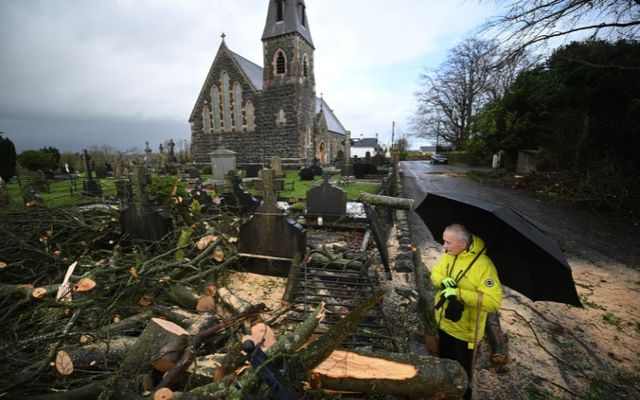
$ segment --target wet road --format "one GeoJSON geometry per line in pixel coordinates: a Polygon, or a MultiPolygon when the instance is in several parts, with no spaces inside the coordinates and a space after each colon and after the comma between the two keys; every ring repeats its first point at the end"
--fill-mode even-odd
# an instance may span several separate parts
{"type": "MultiPolygon", "coordinates": [[[[428,192],[447,192],[460,193],[503,204],[513,208],[550,235],[555,238],[568,256],[594,258],[596,252],[619,261],[635,269],[640,268],[640,248],[637,244],[640,240],[640,226],[621,218],[604,215],[589,209],[581,209],[571,204],[556,200],[552,201],[539,199],[519,191],[483,184],[465,177],[468,168],[443,165],[432,165],[425,161],[402,161],[401,166],[405,196],[416,200],[416,207],[428,192]]],[[[431,240],[431,236],[422,223],[415,223],[419,218],[413,212],[410,220],[414,238],[418,243],[427,240],[431,240]]]]}

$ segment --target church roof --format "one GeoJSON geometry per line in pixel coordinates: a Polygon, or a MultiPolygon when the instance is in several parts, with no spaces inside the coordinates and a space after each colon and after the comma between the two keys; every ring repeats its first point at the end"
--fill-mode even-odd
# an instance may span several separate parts
{"type": "Polygon", "coordinates": [[[327,125],[329,131],[345,135],[346,131],[343,125],[342,125],[333,111],[328,105],[324,99],[316,97],[315,112],[317,115],[321,110],[324,112],[325,118],[327,125]]]}
{"type": "Polygon", "coordinates": [[[351,147],[360,147],[365,148],[363,147],[370,148],[375,147],[378,143],[378,139],[376,138],[363,138],[358,140],[355,140],[351,147]]]}
{"type": "Polygon", "coordinates": [[[265,26],[262,37],[262,40],[285,35],[292,33],[298,33],[313,47],[314,47],[310,32],[305,10],[305,5],[303,0],[278,0],[270,1],[265,26]],[[283,9],[283,14],[281,20],[278,20],[278,8],[280,3],[282,3],[283,9]]]}
{"type": "MultiPolygon", "coordinates": [[[[230,50],[229,51],[257,90],[263,90],[263,68],[247,59],[230,50]]],[[[315,114],[318,114],[322,110],[324,111],[326,123],[329,131],[345,135],[346,131],[343,125],[342,125],[333,111],[328,105],[324,99],[316,97],[315,108],[315,114]]]]}
{"type": "Polygon", "coordinates": [[[263,86],[263,68],[249,60],[230,50],[229,51],[257,90],[262,90],[263,86]]]}

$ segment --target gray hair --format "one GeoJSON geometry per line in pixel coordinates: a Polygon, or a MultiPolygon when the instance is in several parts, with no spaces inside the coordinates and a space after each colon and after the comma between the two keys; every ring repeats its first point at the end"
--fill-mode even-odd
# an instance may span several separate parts
{"type": "Polygon", "coordinates": [[[445,230],[446,231],[448,230],[454,232],[459,240],[464,241],[468,246],[471,242],[471,238],[472,238],[471,234],[467,228],[463,225],[458,223],[454,223],[446,227],[445,230]]]}

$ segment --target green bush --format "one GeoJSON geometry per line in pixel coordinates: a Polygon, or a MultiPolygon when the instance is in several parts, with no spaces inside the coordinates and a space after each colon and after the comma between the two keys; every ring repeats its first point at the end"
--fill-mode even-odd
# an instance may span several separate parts
{"type": "Polygon", "coordinates": [[[153,178],[152,183],[147,186],[147,192],[151,200],[167,206],[171,204],[171,195],[175,184],[177,184],[176,196],[187,197],[186,186],[184,182],[178,180],[176,183],[176,177],[166,176],[157,176],[153,178]]]}
{"type": "Polygon", "coordinates": [[[16,152],[15,147],[12,141],[8,138],[2,138],[2,132],[0,132],[0,176],[4,181],[8,182],[11,178],[15,176],[16,172],[16,152]]]}
{"type": "Polygon", "coordinates": [[[448,160],[450,164],[460,164],[472,166],[480,166],[487,167],[491,166],[491,155],[479,155],[479,154],[466,151],[453,151],[446,153],[448,160]]]}
{"type": "Polygon", "coordinates": [[[51,170],[57,170],[60,159],[60,154],[57,149],[51,147],[38,150],[27,150],[21,153],[18,157],[18,163],[23,167],[31,171],[44,170],[48,169],[51,170]]]}
{"type": "Polygon", "coordinates": [[[212,169],[211,165],[205,165],[201,170],[201,174],[206,175],[211,175],[212,173],[212,169]]]}

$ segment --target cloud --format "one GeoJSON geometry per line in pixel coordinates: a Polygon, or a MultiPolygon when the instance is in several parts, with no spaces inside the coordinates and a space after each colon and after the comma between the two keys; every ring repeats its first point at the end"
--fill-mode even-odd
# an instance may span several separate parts
{"type": "MultiPolygon", "coordinates": [[[[131,132],[138,132],[139,124],[149,123],[149,130],[155,130],[164,123],[174,131],[183,124],[176,135],[189,136],[188,117],[220,43],[220,34],[224,31],[229,48],[261,65],[262,45],[260,41],[268,4],[267,0],[86,0],[22,0],[0,2],[0,130],[19,135],[21,145],[34,147],[78,142],[68,138],[51,124],[83,124],[87,136],[102,145],[100,132],[112,122],[122,131],[131,122],[131,132]],[[33,132],[48,130],[50,135],[33,132]]],[[[377,130],[390,130],[391,120],[404,121],[412,112],[413,95],[422,66],[438,64],[448,49],[495,11],[491,5],[472,2],[458,3],[412,0],[393,2],[378,0],[314,0],[307,3],[308,20],[316,49],[315,60],[317,92],[322,92],[346,127],[359,134],[371,135],[377,130]]],[[[124,146],[143,146],[144,140],[133,135],[123,135],[124,146]]]]}

